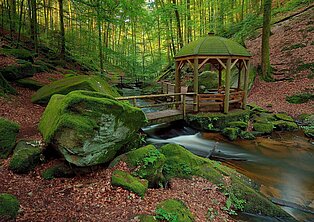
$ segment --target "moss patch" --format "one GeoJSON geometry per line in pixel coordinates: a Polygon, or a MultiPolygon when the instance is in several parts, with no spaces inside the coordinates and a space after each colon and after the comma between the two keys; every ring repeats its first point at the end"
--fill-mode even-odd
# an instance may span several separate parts
{"type": "Polygon", "coordinates": [[[241,131],[239,135],[240,137],[240,138],[248,140],[254,140],[255,138],[255,137],[251,132],[245,131],[241,131]]]}
{"type": "Polygon", "coordinates": [[[277,113],[279,114],[275,114],[275,117],[280,120],[288,121],[293,122],[294,120],[292,117],[284,113],[277,113]]]}
{"type": "Polygon", "coordinates": [[[0,96],[1,96],[8,93],[11,94],[16,94],[16,90],[12,87],[2,75],[0,72],[0,96]]]}
{"type": "Polygon", "coordinates": [[[272,122],[276,130],[287,131],[295,131],[299,129],[297,124],[296,123],[282,120],[280,120],[272,122]]]}
{"type": "Polygon", "coordinates": [[[25,61],[33,62],[33,58],[35,54],[33,52],[23,49],[1,49],[0,52],[6,55],[9,55],[14,57],[18,59],[27,60],[25,61]]]}
{"type": "Polygon", "coordinates": [[[22,64],[20,64],[7,66],[3,68],[0,69],[0,72],[6,80],[10,81],[14,81],[20,79],[22,79],[28,77],[32,77],[35,72],[35,71],[31,63],[30,62],[26,62],[22,64]]]}
{"type": "Polygon", "coordinates": [[[1,193],[0,196],[0,221],[5,221],[11,219],[15,219],[18,213],[19,207],[19,202],[17,198],[11,194],[1,193]]]}
{"type": "Polygon", "coordinates": [[[8,156],[13,150],[15,143],[16,137],[19,131],[19,125],[4,118],[1,118],[0,116],[0,158],[7,158],[8,156]]]}
{"type": "Polygon", "coordinates": [[[299,93],[301,94],[291,95],[293,96],[288,96],[286,97],[286,101],[292,104],[300,104],[305,103],[311,100],[314,100],[314,94],[308,93],[299,93]]]}
{"type": "Polygon", "coordinates": [[[42,177],[47,180],[50,180],[56,178],[67,178],[74,177],[75,175],[74,171],[68,165],[64,164],[58,164],[56,165],[51,167],[47,169],[42,173],[42,177]]]}
{"type": "Polygon", "coordinates": [[[52,97],[42,117],[39,125],[39,129],[46,143],[53,143],[64,156],[68,162],[72,163],[78,166],[89,166],[107,162],[112,160],[120,149],[130,141],[141,127],[145,125],[146,121],[145,114],[139,109],[122,102],[117,101],[110,96],[101,93],[86,91],[73,91],[65,96],[56,94],[52,97]]]}
{"type": "Polygon", "coordinates": [[[114,186],[119,186],[123,188],[131,191],[137,194],[142,197],[144,197],[148,187],[148,181],[146,180],[142,180],[138,178],[134,177],[130,174],[126,172],[118,170],[115,170],[112,175],[111,180],[111,184],[114,186]]]}
{"type": "Polygon", "coordinates": [[[220,113],[206,113],[190,114],[187,116],[187,120],[188,124],[197,129],[205,131],[211,130],[215,131],[219,131],[227,127],[230,122],[240,121],[244,122],[248,122],[250,114],[250,110],[232,110],[234,111],[230,111],[228,114],[220,113]]]}
{"type": "Polygon", "coordinates": [[[235,122],[231,122],[226,125],[229,127],[242,129],[240,130],[246,130],[247,126],[248,128],[248,124],[247,122],[239,121],[233,121],[235,122]]]}
{"type": "Polygon", "coordinates": [[[120,96],[114,88],[110,87],[108,83],[105,80],[98,76],[91,76],[81,75],[79,76],[69,77],[54,82],[50,84],[43,87],[36,92],[32,98],[32,102],[37,103],[42,103],[44,104],[48,102],[52,95],[56,94],[60,94],[65,95],[75,90],[85,90],[98,92],[106,94],[110,96],[116,97],[120,96]]]}
{"type": "Polygon", "coordinates": [[[269,122],[257,122],[253,124],[253,129],[256,131],[260,132],[264,134],[268,134],[272,133],[272,132],[274,128],[274,127],[273,123],[269,122]]]}
{"type": "Polygon", "coordinates": [[[238,128],[226,127],[228,128],[224,128],[222,132],[222,134],[228,138],[229,140],[233,141],[237,139],[239,134],[239,130],[238,128]]]}
{"type": "Polygon", "coordinates": [[[45,85],[37,81],[30,78],[25,78],[23,79],[17,80],[16,83],[21,86],[25,88],[34,89],[32,90],[37,90],[44,86],[45,85]]]}
{"type": "Polygon", "coordinates": [[[42,148],[37,144],[32,142],[20,141],[17,145],[15,149],[11,160],[10,161],[9,165],[9,169],[16,173],[27,173],[34,169],[36,165],[40,162],[40,156],[42,152],[42,148]]]}
{"type": "Polygon", "coordinates": [[[158,204],[155,211],[156,213],[156,217],[157,219],[171,222],[193,222],[194,218],[192,214],[188,208],[181,200],[173,199],[170,199],[163,201],[158,204]]]}

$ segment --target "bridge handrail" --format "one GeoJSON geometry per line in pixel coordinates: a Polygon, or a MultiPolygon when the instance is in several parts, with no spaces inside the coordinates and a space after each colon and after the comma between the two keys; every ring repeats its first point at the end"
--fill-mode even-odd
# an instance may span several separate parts
{"type": "Polygon", "coordinates": [[[148,95],[133,96],[121,97],[116,97],[115,99],[119,100],[123,100],[140,99],[146,99],[162,97],[169,97],[185,95],[187,96],[190,95],[196,95],[196,93],[192,93],[194,92],[190,93],[178,93],[164,94],[148,95]]]}

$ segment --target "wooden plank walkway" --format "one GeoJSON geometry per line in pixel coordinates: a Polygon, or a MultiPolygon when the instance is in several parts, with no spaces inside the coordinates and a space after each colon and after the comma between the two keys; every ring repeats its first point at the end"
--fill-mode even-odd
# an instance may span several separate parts
{"type": "Polygon", "coordinates": [[[154,112],[148,113],[145,114],[149,122],[148,121],[148,125],[152,125],[156,124],[172,122],[173,121],[185,119],[181,110],[171,109],[170,110],[166,110],[154,112]]]}

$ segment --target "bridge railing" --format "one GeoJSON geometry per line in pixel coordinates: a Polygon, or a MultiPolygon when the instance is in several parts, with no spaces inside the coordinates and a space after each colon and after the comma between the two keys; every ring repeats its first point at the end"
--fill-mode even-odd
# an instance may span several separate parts
{"type": "Polygon", "coordinates": [[[196,105],[193,100],[187,100],[187,96],[193,96],[196,94],[194,93],[171,93],[169,94],[164,94],[148,95],[132,96],[122,97],[118,97],[115,99],[122,101],[127,101],[131,102],[132,105],[139,108],[149,108],[166,106],[168,107],[172,107],[172,109],[178,109],[182,110],[182,113],[185,118],[187,110],[187,105],[196,105]],[[157,103],[147,104],[143,105],[138,103],[138,100],[151,100],[158,101],[156,100],[161,98],[163,98],[157,103]]]}

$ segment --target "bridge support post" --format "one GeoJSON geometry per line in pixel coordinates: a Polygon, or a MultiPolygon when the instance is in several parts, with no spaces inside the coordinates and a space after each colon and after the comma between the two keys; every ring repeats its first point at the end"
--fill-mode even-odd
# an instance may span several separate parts
{"type": "MultiPolygon", "coordinates": [[[[181,91],[181,74],[180,70],[179,63],[178,61],[175,61],[175,93],[180,93],[181,91]]],[[[181,100],[180,96],[175,96],[175,101],[177,101],[177,102],[181,100]]]]}
{"type": "Polygon", "coordinates": [[[197,112],[198,112],[198,103],[197,101],[199,88],[198,73],[199,75],[198,70],[198,59],[196,56],[194,59],[194,78],[193,76],[194,80],[193,79],[194,83],[194,94],[195,92],[194,98],[194,102],[193,100],[194,106],[194,111],[197,112]]]}
{"type": "Polygon", "coordinates": [[[243,106],[242,108],[245,108],[247,103],[248,92],[249,76],[250,65],[250,61],[248,59],[247,63],[246,61],[243,61],[245,70],[244,75],[244,91],[243,106]],[[245,65],[246,64],[248,65],[245,65]]]}
{"type": "Polygon", "coordinates": [[[229,109],[229,105],[230,91],[230,84],[231,68],[231,58],[228,58],[227,60],[226,73],[225,86],[225,90],[224,107],[224,113],[228,113],[229,109]]]}

